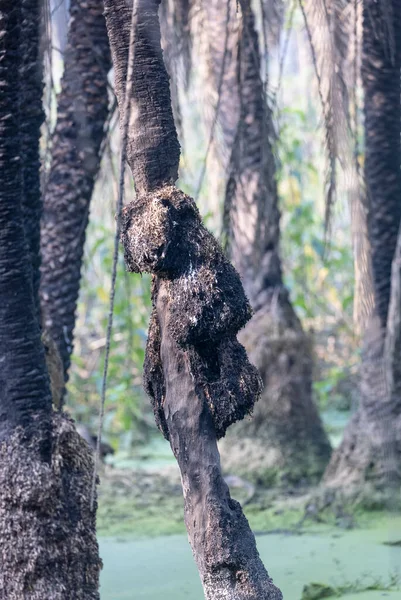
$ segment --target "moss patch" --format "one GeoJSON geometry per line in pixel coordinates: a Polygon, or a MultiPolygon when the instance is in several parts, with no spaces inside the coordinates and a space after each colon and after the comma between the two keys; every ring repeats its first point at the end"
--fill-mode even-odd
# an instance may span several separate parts
{"type": "Polygon", "coordinates": [[[102,477],[99,492],[99,504],[97,516],[97,531],[100,536],[146,536],[167,535],[185,532],[183,517],[183,498],[180,484],[159,475],[150,473],[126,471],[116,471],[111,475],[102,477]]]}

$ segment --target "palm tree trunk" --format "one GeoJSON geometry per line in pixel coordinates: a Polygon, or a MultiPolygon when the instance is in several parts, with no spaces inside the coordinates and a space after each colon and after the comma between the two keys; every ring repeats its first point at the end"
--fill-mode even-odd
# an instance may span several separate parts
{"type": "Polygon", "coordinates": [[[0,598],[23,598],[27,600],[76,598],[98,600],[98,584],[100,565],[95,530],[95,513],[90,506],[91,477],[93,466],[88,448],[77,433],[71,420],[62,415],[52,415],[51,396],[32,283],[38,280],[36,256],[34,252],[37,229],[35,222],[40,204],[38,186],[23,198],[28,175],[31,182],[38,182],[39,165],[37,161],[39,108],[42,88],[40,82],[31,88],[30,74],[34,72],[33,57],[38,56],[39,4],[20,0],[0,0],[0,327],[0,551],[1,557],[0,598]],[[27,89],[31,90],[32,110],[21,111],[27,100],[27,89]],[[31,209],[28,228],[23,226],[28,213],[22,207],[31,209]],[[27,239],[26,234],[32,234],[33,239],[27,239]],[[21,57],[21,51],[30,53],[21,57]]]}
{"type": "MultiPolygon", "coordinates": [[[[272,583],[258,555],[254,537],[238,503],[232,500],[222,477],[216,438],[223,435],[228,425],[248,412],[259,392],[259,379],[234,335],[249,317],[249,308],[237,274],[228,262],[211,234],[203,227],[194,201],[173,186],[178,174],[179,148],[172,113],[169,86],[161,50],[158,11],[160,0],[136,0],[134,4],[134,48],[131,107],[128,150],[128,162],[134,174],[137,198],[125,207],[122,226],[126,263],[130,271],[154,273],[153,306],[145,364],[145,383],[152,400],[158,425],[169,440],[181,471],[185,505],[185,520],[191,545],[207,599],[254,600],[279,600],[282,594],[272,583]]],[[[128,58],[130,11],[124,0],[105,0],[106,19],[116,76],[116,87],[119,104],[123,105],[128,58]]]]}
{"type": "Polygon", "coordinates": [[[347,428],[341,445],[335,452],[325,474],[325,483],[330,487],[358,488],[367,483],[383,490],[399,484],[401,477],[399,468],[401,429],[399,351],[400,322],[399,283],[400,247],[397,243],[401,212],[400,133],[401,0],[394,0],[384,8],[384,4],[365,0],[363,10],[363,41],[362,70],[365,95],[365,144],[366,148],[365,171],[369,204],[368,227],[374,288],[374,303],[364,335],[361,371],[361,394],[359,408],[347,428]]]}
{"type": "Polygon", "coordinates": [[[57,345],[63,363],[64,379],[67,382],[72,350],[76,307],[79,291],[82,259],[91,198],[100,163],[100,147],[105,135],[105,124],[108,112],[107,76],[111,66],[111,60],[107,34],[103,13],[103,0],[72,0],[70,7],[70,23],[65,54],[65,65],[58,102],[58,114],[56,126],[52,139],[52,158],[50,171],[45,190],[41,234],[41,249],[42,257],[40,295],[43,325],[57,345]]]}
{"type": "Polygon", "coordinates": [[[42,103],[42,96],[43,88],[41,59],[39,54],[40,46],[39,40],[40,32],[35,25],[40,19],[40,6],[36,0],[23,0],[22,5],[22,49],[21,80],[23,84],[21,96],[20,113],[25,116],[21,123],[22,135],[21,152],[24,157],[22,174],[24,226],[29,247],[30,260],[32,267],[33,291],[36,310],[38,317],[40,313],[39,298],[40,262],[40,217],[42,210],[42,205],[40,189],[40,165],[39,146],[40,128],[44,119],[44,113],[42,103]]]}
{"type": "MultiPolygon", "coordinates": [[[[28,259],[21,201],[24,188],[22,174],[27,172],[21,168],[21,153],[25,138],[20,143],[20,130],[25,133],[29,125],[30,115],[20,114],[20,80],[18,72],[21,66],[20,41],[22,18],[22,1],[0,0],[0,42],[1,46],[0,73],[1,91],[0,110],[0,304],[0,336],[1,344],[0,373],[0,441],[9,437],[17,426],[22,425],[28,435],[33,435],[37,427],[43,434],[43,453],[50,458],[50,428],[51,398],[45,364],[45,360],[33,298],[32,281],[32,268],[28,259]],[[26,121],[20,129],[20,124],[26,117],[26,121]]],[[[39,142],[33,140],[33,153],[39,142]]]]}
{"type": "MultiPolygon", "coordinates": [[[[232,89],[231,102],[239,105],[236,137],[233,143],[225,201],[225,219],[230,256],[240,275],[255,314],[239,337],[260,372],[264,383],[262,399],[255,407],[252,420],[236,425],[222,448],[223,464],[227,470],[240,473],[266,484],[274,482],[287,484],[319,479],[330,457],[330,446],[312,397],[312,352],[311,343],[294,311],[282,278],[282,269],[279,251],[280,227],[275,161],[272,148],[273,129],[272,116],[267,105],[260,73],[260,51],[251,4],[248,0],[241,0],[242,21],[239,28],[238,59],[234,56],[238,84],[232,89]]],[[[233,19],[239,19],[234,10],[233,19]]]]}
{"type": "Polygon", "coordinates": [[[401,89],[400,80],[401,46],[401,5],[398,0],[394,0],[385,8],[384,3],[365,0],[363,16],[363,41],[362,74],[365,102],[365,176],[367,187],[369,205],[368,222],[369,234],[372,250],[372,262],[375,292],[376,306],[383,330],[386,326],[391,289],[391,266],[395,251],[401,214],[401,157],[400,134],[401,113],[400,100],[401,89]]]}

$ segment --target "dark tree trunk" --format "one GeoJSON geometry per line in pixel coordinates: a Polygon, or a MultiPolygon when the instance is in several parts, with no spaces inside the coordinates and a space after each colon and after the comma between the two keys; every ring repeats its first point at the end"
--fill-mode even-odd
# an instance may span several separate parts
{"type": "Polygon", "coordinates": [[[365,177],[367,186],[369,206],[368,221],[369,235],[372,251],[372,262],[377,312],[380,318],[382,327],[386,328],[391,286],[391,265],[395,251],[401,214],[401,157],[400,134],[401,112],[400,106],[401,22],[401,3],[397,0],[392,0],[385,9],[384,3],[371,0],[365,0],[363,15],[363,37],[362,74],[365,102],[364,106],[365,118],[365,177]]]}
{"type": "MultiPolygon", "coordinates": [[[[273,126],[271,113],[266,103],[260,72],[260,51],[251,5],[248,0],[240,1],[242,18],[239,30],[238,56],[232,56],[237,74],[237,82],[231,90],[231,103],[239,105],[236,137],[233,142],[225,202],[225,220],[228,242],[228,250],[241,278],[255,314],[239,337],[260,372],[264,383],[262,399],[255,407],[252,420],[241,422],[232,429],[228,439],[222,446],[222,456],[225,469],[247,475],[262,483],[296,483],[320,478],[330,457],[330,446],[312,397],[312,353],[311,342],[305,334],[290,302],[288,292],[283,283],[279,249],[280,233],[275,161],[272,149],[273,126]]],[[[239,18],[233,9],[233,19],[239,18]]],[[[223,51],[220,37],[220,53],[223,51]]]]}
{"type": "MultiPolygon", "coordinates": [[[[207,599],[254,600],[280,600],[281,594],[272,583],[260,560],[253,535],[238,503],[231,499],[221,473],[217,442],[229,425],[249,412],[260,391],[260,382],[255,369],[249,364],[244,350],[236,340],[236,333],[249,317],[249,307],[237,274],[209,232],[203,227],[194,201],[173,186],[178,171],[179,149],[172,113],[168,80],[161,53],[158,14],[160,0],[135,0],[134,33],[133,88],[129,135],[128,161],[134,174],[137,198],[124,209],[122,233],[127,267],[133,272],[153,272],[153,307],[145,363],[145,385],[151,397],[158,425],[169,440],[180,467],[185,501],[185,519],[190,541],[207,599]]],[[[124,98],[129,40],[130,11],[123,0],[105,0],[106,18],[116,75],[116,87],[120,106],[124,105],[124,98]]]]}
{"type": "MultiPolygon", "coordinates": [[[[23,185],[22,174],[27,172],[22,167],[22,147],[26,139],[19,134],[29,129],[29,113],[26,122],[20,129],[20,121],[25,120],[25,115],[19,113],[20,101],[20,91],[21,47],[22,1],[0,0],[0,84],[1,88],[0,109],[0,336],[1,343],[0,372],[0,440],[7,439],[19,424],[30,436],[38,428],[42,433],[44,454],[50,459],[50,429],[51,397],[45,365],[45,358],[40,339],[40,333],[33,300],[32,279],[32,269],[28,258],[24,230],[22,204],[23,185]]],[[[37,148],[38,140],[32,138],[33,150],[37,148]]],[[[37,205],[37,200],[32,200],[32,205],[37,205]]],[[[38,21],[36,14],[36,28],[38,21]]]]}
{"type": "MultiPolygon", "coordinates": [[[[154,11],[154,0],[150,0],[148,8],[146,0],[136,0],[136,9],[142,17],[136,28],[147,30],[147,35],[139,35],[135,45],[135,70],[139,76],[133,80],[127,151],[128,162],[132,170],[137,193],[144,193],[177,179],[180,150],[172,114],[168,77],[163,61],[160,40],[160,28],[158,18],[154,11]],[[144,92],[157,85],[159,89],[152,95],[152,103],[144,92]]],[[[115,72],[115,87],[122,120],[127,71],[131,8],[127,3],[117,2],[115,8],[108,0],[105,4],[105,12],[115,72]],[[119,37],[125,40],[125,44],[112,43],[119,37]]]]}
{"type": "Polygon", "coordinates": [[[401,478],[399,466],[401,455],[401,374],[399,369],[400,355],[400,312],[399,291],[400,239],[396,250],[401,211],[400,80],[401,54],[401,1],[394,0],[384,9],[382,3],[365,0],[363,10],[363,41],[362,70],[365,95],[365,178],[367,183],[369,204],[368,227],[374,288],[374,304],[367,318],[367,326],[364,335],[361,371],[360,406],[347,428],[341,445],[335,452],[325,474],[325,483],[330,487],[359,488],[367,483],[381,489],[399,485],[401,478]]]}
{"type": "Polygon", "coordinates": [[[37,248],[34,243],[37,233],[40,201],[38,185],[34,190],[26,190],[26,178],[34,184],[38,181],[39,164],[37,160],[39,108],[42,88],[40,82],[32,85],[33,57],[38,55],[39,3],[16,0],[0,0],[0,321],[0,553],[1,557],[0,582],[0,597],[6,599],[42,600],[46,598],[65,600],[72,598],[97,600],[100,563],[95,532],[95,512],[90,509],[91,477],[94,468],[89,450],[75,430],[72,422],[63,415],[52,415],[51,396],[32,283],[38,281],[37,248]],[[26,105],[28,88],[31,92],[32,111],[26,105]],[[28,224],[24,229],[24,216],[28,224]]]}
{"type": "Polygon", "coordinates": [[[22,0],[22,19],[21,52],[22,56],[21,73],[22,90],[20,96],[20,113],[25,116],[21,123],[21,155],[24,159],[22,163],[22,176],[24,225],[29,248],[30,260],[32,266],[33,292],[37,315],[40,315],[39,295],[40,267],[40,217],[42,210],[40,187],[40,167],[39,146],[40,128],[44,119],[42,100],[43,85],[42,80],[42,67],[39,42],[40,32],[37,24],[40,20],[40,4],[35,0],[22,0]]]}
{"type": "Polygon", "coordinates": [[[58,114],[56,127],[52,139],[52,156],[51,167],[45,191],[41,238],[42,260],[40,294],[43,326],[56,343],[63,362],[64,380],[67,381],[73,342],[76,305],[79,292],[81,267],[90,202],[100,163],[100,146],[105,134],[105,127],[108,111],[107,76],[111,66],[111,61],[102,0],[72,0],[70,7],[70,22],[65,57],[65,65],[58,102],[58,114]]]}

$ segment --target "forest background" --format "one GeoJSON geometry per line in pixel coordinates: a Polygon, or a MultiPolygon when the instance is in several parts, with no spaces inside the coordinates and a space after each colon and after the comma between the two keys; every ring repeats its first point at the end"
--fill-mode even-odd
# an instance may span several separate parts
{"type": "MultiPolygon", "coordinates": [[[[324,151],[325,135],[317,82],[301,11],[296,3],[286,13],[280,44],[269,49],[269,74],[268,93],[274,104],[274,122],[276,130],[275,154],[279,167],[277,171],[281,216],[281,250],[285,283],[290,291],[292,302],[305,328],[313,336],[315,353],[314,398],[325,418],[328,430],[337,440],[337,419],[343,424],[357,398],[357,370],[360,340],[353,318],[354,279],[350,212],[346,182],[340,187],[328,241],[325,232],[325,166],[324,151]]],[[[110,288],[120,134],[116,112],[110,124],[110,132],[92,200],[90,222],[88,226],[67,403],[76,419],[96,430],[99,398],[102,383],[107,310],[110,288]]],[[[147,442],[156,431],[148,401],[142,388],[142,371],[150,310],[150,277],[133,274],[127,275],[122,255],[120,255],[116,291],[114,331],[111,348],[104,436],[117,452],[131,452],[133,445],[147,442]]],[[[205,123],[202,106],[196,101],[197,79],[195,63],[193,81],[183,100],[183,157],[181,161],[180,184],[189,195],[196,195],[205,224],[215,235],[220,236],[225,182],[222,172],[210,156],[199,194],[198,188],[205,162],[210,130],[205,123]]],[[[67,3],[54,1],[53,95],[58,93],[63,64],[60,52],[66,40],[68,21],[67,3]]],[[[126,175],[126,187],[133,190],[131,177],[126,175]]],[[[210,114],[214,107],[205,109],[210,114]]]]}
{"type": "MultiPolygon", "coordinates": [[[[173,106],[181,144],[180,187],[195,198],[208,228],[221,240],[243,277],[244,285],[257,314],[264,310],[268,315],[265,342],[268,349],[282,336],[284,348],[271,356],[271,362],[262,373],[267,391],[256,407],[254,423],[262,430],[273,425],[271,442],[279,449],[277,467],[264,469],[248,458],[254,445],[263,463],[266,438],[258,441],[251,421],[247,420],[240,436],[228,435],[228,443],[221,445],[226,480],[240,499],[255,532],[302,535],[309,524],[351,529],[365,525],[380,511],[399,508],[373,492],[390,484],[393,464],[385,452],[393,441],[380,410],[388,406],[398,411],[396,394],[387,405],[377,382],[373,409],[370,396],[359,380],[362,338],[360,273],[354,273],[355,227],[352,202],[356,180],[339,168],[343,119],[332,98],[327,99],[322,73],[336,52],[321,55],[314,42],[319,38],[319,24],[311,26],[311,14],[303,4],[277,5],[276,30],[264,31],[263,2],[255,11],[261,69],[251,87],[241,89],[239,140],[230,162],[230,181],[237,195],[236,176],[243,166],[236,153],[253,148],[243,138],[264,149],[263,135],[252,127],[258,115],[269,129],[265,147],[272,159],[266,172],[264,161],[258,156],[259,173],[272,175],[266,186],[272,194],[259,194],[258,211],[267,197],[270,220],[262,255],[254,238],[255,258],[248,274],[243,268],[241,253],[230,238],[242,244],[232,206],[227,204],[226,173],[218,152],[224,136],[224,94],[214,79],[209,99],[203,88],[209,72],[201,54],[193,53],[189,86],[164,29],[165,60],[170,71],[173,106]],[[316,487],[330,456],[328,437],[334,450],[340,443],[345,426],[354,414],[352,424],[343,440],[342,452],[335,453],[325,481],[341,482],[338,492],[316,487]],[[271,383],[276,370],[283,373],[278,399],[288,414],[282,419],[267,402],[269,418],[263,419],[263,402],[275,397],[271,383]],[[239,440],[239,456],[248,442],[239,478],[225,461],[239,440]],[[360,480],[364,483],[361,495],[347,497],[347,485],[360,480]],[[313,400],[324,423],[324,430],[309,396],[310,368],[313,367],[313,400]],[[379,436],[365,444],[365,420],[379,436]],[[243,103],[242,94],[248,93],[254,103],[243,103]],[[276,184],[281,215],[279,234],[276,184]],[[375,442],[381,453],[371,455],[375,442]],[[359,402],[362,388],[366,403],[359,402]],[[303,331],[292,309],[302,321],[303,331]]],[[[168,446],[156,431],[147,398],[142,389],[142,371],[150,310],[150,279],[147,275],[127,274],[121,256],[118,267],[102,447],[106,455],[99,492],[98,532],[102,535],[162,534],[183,532],[182,501],[178,473],[168,446]]],[[[111,287],[115,201],[118,194],[118,159],[121,146],[112,76],[109,85],[110,117],[106,120],[107,135],[101,145],[102,163],[91,204],[72,360],[65,406],[91,442],[96,433],[103,382],[108,306],[111,287]]],[[[52,151],[57,165],[57,140],[62,138],[64,113],[60,80],[69,19],[66,3],[53,2],[47,24],[46,121],[42,143],[44,190],[49,191],[53,175],[47,181],[52,151]],[[55,128],[57,107],[60,126],[55,128]]],[[[304,590],[304,597],[321,597],[354,591],[393,590],[398,584],[397,576],[388,575],[387,581],[340,583],[333,587],[315,584],[304,590]]],[[[361,82],[357,74],[352,91],[352,127],[355,163],[352,168],[364,169],[361,82]]],[[[252,48],[253,16],[245,9],[241,31],[243,48],[252,48]]],[[[240,69],[248,67],[247,76],[255,73],[251,51],[240,56],[240,69]]],[[[46,259],[44,255],[42,303],[47,303],[46,259]]],[[[132,181],[126,176],[126,196],[129,201],[134,194],[132,181]]],[[[46,252],[46,199],[41,251],[46,252]]],[[[372,237],[372,243],[381,242],[374,250],[384,251],[384,238],[372,237]]],[[[377,360],[370,363],[369,375],[375,378],[377,360]]],[[[230,27],[236,32],[236,16],[231,14],[230,27]]],[[[173,12],[181,3],[164,3],[173,12]]],[[[378,294],[380,318],[385,303],[378,294]]],[[[70,341],[59,338],[61,352],[70,341]]],[[[73,4],[85,11],[86,2],[73,4]]],[[[390,357],[397,360],[397,348],[390,357]]],[[[184,44],[177,35],[179,49],[184,44]]]]}

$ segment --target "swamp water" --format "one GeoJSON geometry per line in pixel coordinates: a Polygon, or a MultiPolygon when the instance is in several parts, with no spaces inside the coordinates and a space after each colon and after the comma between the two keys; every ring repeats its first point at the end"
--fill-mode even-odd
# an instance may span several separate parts
{"type": "MultiPolygon", "coordinates": [[[[336,588],[337,596],[345,600],[401,600],[401,515],[393,516],[383,513],[365,512],[352,530],[327,525],[311,524],[299,533],[265,533],[256,537],[258,548],[262,559],[274,581],[281,589],[285,600],[318,600],[326,596],[321,594],[302,597],[303,586],[314,583],[336,588]],[[392,590],[387,589],[393,580],[392,590]]],[[[163,531],[174,534],[183,531],[183,513],[181,489],[168,488],[153,496],[154,516],[143,510],[142,503],[148,487],[138,488],[137,499],[131,499],[132,483],[130,479],[124,487],[113,486],[109,497],[100,500],[101,511],[98,515],[100,551],[104,566],[101,577],[101,600],[203,600],[203,592],[186,535],[154,535],[163,531]],[[117,508],[125,501],[127,505],[117,508]],[[165,501],[170,498],[171,506],[165,501]]],[[[165,468],[175,464],[168,444],[159,438],[144,448],[135,461],[114,459],[114,466],[126,469],[145,469],[149,472],[163,472],[165,468]]],[[[245,511],[254,530],[292,529],[304,512],[295,512],[293,516],[287,510],[281,517],[272,512],[261,512],[258,507],[247,506],[245,511]]],[[[348,416],[331,411],[322,416],[330,430],[333,446],[338,445],[348,416]]]]}
{"type": "MultiPolygon", "coordinates": [[[[257,536],[257,544],[261,557],[277,585],[281,588],[285,600],[301,600],[304,585],[316,582],[337,588],[350,586],[351,592],[340,595],[345,600],[401,600],[401,589],[385,590],[392,578],[401,575],[401,517],[389,517],[373,524],[367,529],[318,531],[299,535],[283,534],[269,534],[257,536]],[[382,589],[366,591],[367,587],[381,587],[382,589]]],[[[101,580],[101,600],[202,600],[203,595],[197,572],[186,537],[174,535],[147,539],[109,538],[100,538],[100,550],[104,565],[101,580]]]]}

